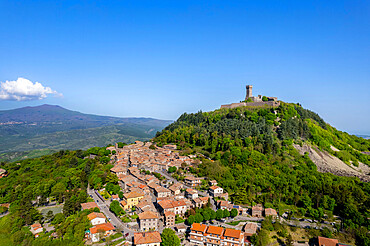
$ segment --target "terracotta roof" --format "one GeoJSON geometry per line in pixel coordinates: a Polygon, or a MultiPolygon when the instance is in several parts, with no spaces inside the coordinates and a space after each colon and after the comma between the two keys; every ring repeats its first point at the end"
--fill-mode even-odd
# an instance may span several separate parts
{"type": "Polygon", "coordinates": [[[96,218],[105,218],[105,216],[101,213],[94,212],[92,213],[91,213],[88,215],[87,216],[90,221],[96,218]]]}
{"type": "Polygon", "coordinates": [[[150,211],[146,211],[144,212],[143,212],[138,215],[140,220],[147,219],[158,219],[158,215],[155,213],[150,211]]]}
{"type": "Polygon", "coordinates": [[[208,188],[214,190],[222,187],[217,186],[213,185],[215,186],[212,186],[208,188]]]}
{"type": "Polygon", "coordinates": [[[228,201],[220,200],[219,201],[219,206],[222,207],[227,207],[229,203],[228,201]]]}
{"type": "Polygon", "coordinates": [[[171,200],[163,200],[157,203],[164,209],[173,208],[173,206],[171,200]]]}
{"type": "Polygon", "coordinates": [[[128,193],[124,194],[124,197],[127,199],[141,197],[145,196],[144,195],[144,194],[133,191],[133,192],[128,193]]]}
{"type": "Polygon", "coordinates": [[[207,201],[208,203],[209,197],[199,197],[200,200],[204,202],[205,201],[207,201]]]}
{"type": "Polygon", "coordinates": [[[157,193],[164,192],[169,192],[171,191],[161,186],[158,186],[154,188],[157,193]]]}
{"type": "Polygon", "coordinates": [[[85,203],[82,203],[81,206],[83,210],[94,208],[96,208],[94,207],[98,208],[98,205],[94,202],[89,202],[85,203]]]}
{"type": "Polygon", "coordinates": [[[152,232],[134,233],[134,245],[147,244],[154,243],[158,243],[162,242],[161,237],[158,231],[154,231],[152,232]]]}
{"type": "Polygon", "coordinates": [[[155,188],[160,186],[154,182],[151,182],[147,184],[148,186],[149,187],[153,189],[157,189],[155,188]]]}
{"type": "Polygon", "coordinates": [[[177,201],[172,201],[172,203],[173,207],[186,206],[187,205],[185,201],[184,200],[181,200],[177,201]]]}
{"type": "Polygon", "coordinates": [[[195,190],[190,188],[187,188],[186,191],[187,193],[194,194],[199,193],[195,190]]]}
{"type": "Polygon", "coordinates": [[[126,169],[123,165],[119,164],[110,169],[111,171],[116,173],[117,172],[125,172],[126,170],[126,169]]]}
{"type": "Polygon", "coordinates": [[[271,216],[276,216],[277,214],[276,210],[271,208],[266,208],[265,210],[265,214],[266,216],[273,215],[271,216]]]}
{"type": "Polygon", "coordinates": [[[105,224],[100,224],[95,226],[91,228],[90,229],[91,234],[95,234],[99,232],[101,230],[105,232],[108,231],[113,230],[116,228],[110,223],[103,223],[105,224]]]}
{"type": "Polygon", "coordinates": [[[333,239],[322,237],[318,237],[319,246],[336,246],[338,244],[338,240],[337,239],[333,239]]]}
{"type": "Polygon", "coordinates": [[[226,228],[224,234],[225,237],[230,237],[234,238],[239,239],[241,235],[241,231],[239,230],[232,229],[228,228],[226,228]]]}
{"type": "Polygon", "coordinates": [[[41,228],[42,227],[40,223],[36,223],[30,226],[34,229],[41,228]]]}
{"type": "Polygon", "coordinates": [[[191,229],[191,230],[200,232],[204,233],[206,231],[207,227],[206,225],[197,223],[193,223],[191,229]]]}
{"type": "Polygon", "coordinates": [[[212,234],[220,235],[221,236],[224,230],[222,227],[210,226],[208,226],[207,233],[212,234]]]}
{"type": "Polygon", "coordinates": [[[247,223],[244,227],[244,231],[246,235],[247,236],[251,236],[256,233],[257,229],[257,224],[255,223],[247,223]]]}
{"type": "Polygon", "coordinates": [[[123,200],[119,203],[123,206],[127,205],[127,202],[123,200]]]}
{"type": "Polygon", "coordinates": [[[167,217],[171,216],[175,217],[175,213],[171,211],[168,211],[164,213],[165,217],[167,217]]]}
{"type": "Polygon", "coordinates": [[[119,197],[119,196],[115,194],[116,195],[112,195],[112,199],[118,199],[119,197]]]}

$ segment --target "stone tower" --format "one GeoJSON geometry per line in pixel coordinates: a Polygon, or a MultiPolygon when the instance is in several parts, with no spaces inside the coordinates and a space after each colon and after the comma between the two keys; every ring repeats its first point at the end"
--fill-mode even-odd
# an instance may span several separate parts
{"type": "Polygon", "coordinates": [[[253,86],[251,85],[247,85],[246,88],[246,96],[245,100],[246,100],[251,97],[252,97],[252,90],[253,86]]]}

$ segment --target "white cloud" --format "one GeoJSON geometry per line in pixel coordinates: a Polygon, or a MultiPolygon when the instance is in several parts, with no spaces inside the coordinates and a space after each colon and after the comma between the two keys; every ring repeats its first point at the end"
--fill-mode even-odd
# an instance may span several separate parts
{"type": "Polygon", "coordinates": [[[15,81],[11,81],[1,82],[0,87],[0,100],[15,100],[19,101],[34,100],[40,100],[46,98],[48,94],[53,94],[59,96],[63,95],[53,90],[49,87],[44,87],[41,83],[37,82],[33,83],[33,82],[27,79],[23,78],[19,78],[15,81]]]}

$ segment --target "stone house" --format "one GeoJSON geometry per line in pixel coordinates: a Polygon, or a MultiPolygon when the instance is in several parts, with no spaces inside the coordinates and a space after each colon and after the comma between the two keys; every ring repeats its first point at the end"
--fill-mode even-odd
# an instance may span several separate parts
{"type": "Polygon", "coordinates": [[[169,187],[169,189],[171,192],[171,194],[176,196],[180,194],[181,192],[182,184],[178,183],[177,183],[173,184],[173,185],[169,187]]]}
{"type": "Polygon", "coordinates": [[[172,211],[176,215],[182,215],[182,216],[186,213],[187,209],[187,206],[185,202],[183,201],[164,200],[163,200],[159,202],[158,203],[159,209],[161,213],[162,214],[163,214],[168,211],[172,211]]]}
{"type": "Polygon", "coordinates": [[[175,224],[175,217],[176,219],[175,213],[171,211],[168,211],[164,213],[164,215],[165,223],[166,227],[173,227],[175,224]]]}
{"type": "Polygon", "coordinates": [[[94,202],[89,202],[85,203],[81,203],[81,209],[84,210],[95,208],[99,208],[97,204],[94,202]]]}
{"type": "Polygon", "coordinates": [[[160,246],[161,241],[162,242],[160,233],[158,231],[154,231],[152,232],[146,232],[138,233],[134,233],[134,245],[137,246],[160,246]]]}
{"type": "Polygon", "coordinates": [[[170,197],[171,195],[171,191],[161,186],[157,186],[156,188],[155,186],[154,192],[155,190],[154,194],[155,192],[156,197],[160,198],[165,197],[170,197]]]}
{"type": "Polygon", "coordinates": [[[198,197],[198,191],[194,189],[189,188],[187,189],[186,189],[185,193],[185,197],[191,199],[199,198],[198,197]]]}
{"type": "Polygon", "coordinates": [[[106,219],[104,215],[105,214],[94,212],[87,215],[87,216],[93,226],[95,225],[102,224],[106,223],[106,219]]]}
{"type": "Polygon", "coordinates": [[[272,216],[270,217],[276,218],[277,216],[277,211],[274,209],[270,208],[266,208],[265,211],[265,217],[272,216]]]}
{"type": "Polygon", "coordinates": [[[158,228],[158,217],[157,213],[150,211],[147,211],[143,212],[138,215],[139,217],[139,226],[141,231],[148,231],[157,230],[158,228]]]}
{"type": "Polygon", "coordinates": [[[103,223],[105,224],[100,224],[93,226],[95,227],[90,228],[90,237],[93,243],[94,242],[98,242],[101,238],[100,239],[100,234],[103,234],[104,236],[104,237],[112,235],[115,229],[115,227],[110,223],[103,223]]]}
{"type": "Polygon", "coordinates": [[[252,207],[252,217],[262,217],[263,208],[262,204],[257,204],[257,205],[252,207]]]}
{"type": "Polygon", "coordinates": [[[222,188],[218,186],[211,186],[209,189],[209,194],[214,197],[218,197],[223,194],[223,188],[222,188]]]}
{"type": "Polygon", "coordinates": [[[186,185],[193,187],[193,188],[200,185],[201,184],[201,180],[200,178],[196,178],[192,176],[189,176],[185,177],[184,181],[186,185]]]}

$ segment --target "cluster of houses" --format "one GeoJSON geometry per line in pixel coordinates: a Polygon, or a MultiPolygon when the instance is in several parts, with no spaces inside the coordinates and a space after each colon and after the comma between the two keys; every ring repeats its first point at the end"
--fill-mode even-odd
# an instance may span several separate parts
{"type": "Polygon", "coordinates": [[[113,160],[118,164],[114,167],[113,171],[118,171],[123,170],[129,166],[136,167],[148,170],[152,172],[169,168],[174,166],[179,168],[184,163],[190,165],[196,161],[187,156],[180,156],[178,152],[174,151],[176,149],[176,145],[166,145],[162,147],[158,147],[152,148],[152,143],[148,142],[144,143],[140,141],[136,141],[135,144],[127,145],[122,148],[118,148],[118,146],[113,146],[106,148],[112,151],[114,150],[116,154],[112,155],[113,160]]]}
{"type": "MultiPolygon", "coordinates": [[[[209,181],[208,197],[195,188],[202,184],[202,178],[190,176],[185,177],[184,183],[176,182],[162,181],[142,170],[152,171],[167,170],[173,166],[180,167],[182,163],[193,164],[193,159],[181,156],[175,151],[176,145],[168,145],[161,148],[157,147],[153,148],[151,143],[145,143],[137,141],[135,144],[117,148],[117,146],[108,147],[114,154],[111,160],[116,164],[110,171],[118,177],[120,186],[123,193],[123,200],[117,195],[113,195],[110,199],[119,201],[122,208],[127,211],[135,210],[138,215],[138,228],[133,239],[134,245],[143,246],[159,246],[162,241],[160,234],[164,226],[176,229],[178,233],[184,235],[187,227],[182,224],[176,224],[177,217],[183,217],[188,209],[203,207],[209,202],[212,196],[217,202],[217,208],[230,210],[237,209],[239,215],[245,215],[249,214],[254,217],[271,216],[277,218],[277,211],[271,208],[265,208],[259,203],[250,209],[233,204],[228,201],[228,194],[219,186],[215,180],[209,181]]],[[[258,228],[258,224],[249,222],[245,224],[242,230],[233,229],[194,223],[190,229],[189,239],[192,245],[224,245],[241,246],[250,244],[250,237],[256,233],[258,228]]],[[[107,223],[103,214],[94,212],[88,215],[93,227],[88,231],[92,242],[98,242],[101,236],[107,236],[113,233],[114,229],[111,223],[107,223]]],[[[94,202],[81,204],[83,209],[90,209],[98,206],[94,202]]]]}
{"type": "Polygon", "coordinates": [[[112,196],[112,200],[117,200],[124,210],[128,211],[134,209],[138,214],[138,218],[139,232],[134,234],[134,245],[160,245],[159,225],[162,220],[164,227],[176,228],[179,233],[185,233],[186,226],[174,224],[177,216],[183,217],[188,209],[205,206],[209,201],[209,196],[200,196],[195,188],[201,184],[201,178],[191,176],[185,177],[184,183],[187,187],[179,182],[169,182],[161,181],[157,178],[139,170],[142,169],[153,172],[160,170],[167,170],[171,167],[181,167],[182,163],[191,164],[195,161],[188,156],[180,156],[175,150],[177,145],[166,145],[161,148],[159,147],[153,148],[151,143],[144,143],[136,140],[137,143],[119,148],[111,146],[107,148],[115,154],[111,157],[116,164],[110,171],[118,177],[120,187],[124,193],[122,200],[117,196],[112,196]]]}
{"type": "MultiPolygon", "coordinates": [[[[110,223],[106,221],[106,218],[104,214],[99,212],[93,212],[89,214],[88,213],[87,217],[93,226],[87,231],[86,236],[89,240],[90,238],[92,242],[97,242],[102,238],[100,237],[105,237],[113,234],[115,229],[115,227],[110,223]]],[[[91,209],[98,208],[97,204],[94,202],[88,202],[86,203],[82,203],[81,206],[82,210],[86,210],[91,209]]]]}
{"type": "Polygon", "coordinates": [[[233,209],[237,210],[239,215],[251,215],[252,217],[256,217],[260,218],[264,216],[266,217],[270,216],[273,218],[277,218],[277,212],[275,209],[269,208],[264,209],[261,203],[254,206],[253,205],[250,211],[248,210],[250,209],[241,206],[232,204],[228,201],[223,200],[219,200],[217,203],[217,207],[220,209],[226,209],[230,211],[233,209]]]}
{"type": "MultiPolygon", "coordinates": [[[[120,186],[124,193],[122,201],[117,196],[111,198],[119,201],[123,209],[128,210],[135,209],[138,214],[139,232],[134,237],[134,245],[141,245],[141,242],[145,241],[147,245],[155,245],[160,243],[160,237],[155,236],[159,229],[159,222],[163,220],[163,226],[174,228],[177,215],[183,217],[187,211],[192,208],[199,208],[204,206],[210,201],[210,197],[218,199],[218,207],[222,209],[228,209],[237,208],[240,214],[247,214],[246,208],[234,205],[228,202],[228,193],[224,191],[222,187],[219,187],[217,181],[213,180],[209,181],[208,196],[201,196],[196,188],[202,184],[202,178],[190,176],[184,177],[184,184],[178,182],[174,183],[161,181],[152,175],[148,175],[140,170],[156,171],[170,168],[173,166],[179,167],[183,163],[192,164],[193,160],[188,157],[179,156],[174,150],[176,145],[168,145],[161,148],[151,148],[151,143],[143,143],[138,141],[134,144],[125,146],[123,148],[111,147],[106,148],[117,153],[112,157],[116,165],[110,170],[118,177],[120,186]]],[[[239,232],[243,239],[240,243],[244,243],[244,232],[239,232]]],[[[176,228],[179,231],[186,229],[178,226],[176,228]]],[[[228,240],[235,241],[231,236],[228,240]]],[[[228,229],[225,234],[228,235],[230,231],[228,229]]]]}
{"type": "Polygon", "coordinates": [[[189,241],[195,245],[224,245],[241,246],[245,246],[244,236],[244,232],[234,229],[220,227],[214,226],[208,226],[204,224],[194,223],[191,227],[189,241]]]}

